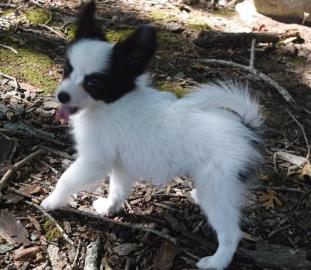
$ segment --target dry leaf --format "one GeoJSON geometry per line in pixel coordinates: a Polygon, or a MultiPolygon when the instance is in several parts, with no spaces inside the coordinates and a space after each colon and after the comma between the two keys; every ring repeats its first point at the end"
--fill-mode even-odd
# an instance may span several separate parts
{"type": "Polygon", "coordinates": [[[277,198],[276,193],[270,188],[268,188],[267,192],[262,195],[258,198],[259,203],[260,203],[264,206],[271,208],[275,208],[275,205],[279,207],[283,206],[282,205],[281,201],[277,198]]]}
{"type": "Polygon", "coordinates": [[[42,191],[42,188],[40,186],[33,184],[32,185],[28,185],[20,188],[19,191],[28,195],[32,195],[38,193],[42,191]]]}
{"type": "Polygon", "coordinates": [[[28,215],[27,216],[30,221],[34,226],[39,233],[41,229],[41,227],[39,223],[35,218],[28,215]]]}

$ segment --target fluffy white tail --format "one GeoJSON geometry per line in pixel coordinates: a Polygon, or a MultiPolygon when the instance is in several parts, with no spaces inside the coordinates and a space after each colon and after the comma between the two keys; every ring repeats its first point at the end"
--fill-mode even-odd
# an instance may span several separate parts
{"type": "Polygon", "coordinates": [[[205,84],[201,86],[201,87],[186,95],[185,100],[189,104],[197,106],[201,109],[205,110],[222,109],[232,111],[240,116],[244,124],[245,124],[253,128],[259,128],[263,122],[262,117],[260,112],[260,108],[256,97],[252,97],[249,92],[248,88],[246,86],[233,81],[218,81],[217,83],[211,84],[205,84]]]}

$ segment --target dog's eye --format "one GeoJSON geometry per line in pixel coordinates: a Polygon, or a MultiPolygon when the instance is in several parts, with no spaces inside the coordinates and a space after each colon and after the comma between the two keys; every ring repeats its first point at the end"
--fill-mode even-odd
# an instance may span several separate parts
{"type": "Polygon", "coordinates": [[[100,85],[99,80],[93,77],[87,77],[86,79],[85,77],[84,85],[86,89],[91,89],[96,88],[100,85]]]}

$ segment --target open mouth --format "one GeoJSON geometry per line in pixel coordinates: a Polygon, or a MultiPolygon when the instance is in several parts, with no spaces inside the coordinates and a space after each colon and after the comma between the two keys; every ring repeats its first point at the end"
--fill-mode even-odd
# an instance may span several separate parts
{"type": "Polygon", "coordinates": [[[59,108],[58,112],[58,116],[60,119],[68,121],[69,120],[69,116],[77,112],[79,109],[78,107],[74,107],[62,104],[59,108]]]}

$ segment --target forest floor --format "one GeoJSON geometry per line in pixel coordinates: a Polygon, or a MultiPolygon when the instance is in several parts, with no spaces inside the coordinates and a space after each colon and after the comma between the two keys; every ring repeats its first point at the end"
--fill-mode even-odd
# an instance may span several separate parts
{"type": "MultiPolygon", "coordinates": [[[[85,263],[87,246],[98,238],[101,245],[99,256],[100,269],[175,269],[194,269],[197,258],[213,254],[217,246],[217,239],[200,210],[191,199],[189,192],[192,187],[191,180],[181,176],[174,179],[169,185],[156,187],[145,184],[137,185],[119,213],[109,218],[97,216],[92,209],[92,201],[97,197],[107,194],[108,183],[103,183],[92,192],[81,192],[72,198],[66,209],[50,212],[54,219],[46,216],[37,206],[52,190],[60,176],[76,157],[68,123],[62,123],[56,118],[58,104],[52,94],[62,76],[63,56],[68,42],[73,34],[79,1],[2,1],[0,7],[0,197],[0,269],[83,269],[85,263]],[[7,178],[6,186],[1,184],[7,178]],[[59,230],[56,223],[64,230],[59,230]]],[[[260,15],[255,15],[246,22],[235,11],[220,9],[213,11],[207,5],[207,1],[190,6],[178,1],[150,0],[112,1],[98,1],[98,20],[102,25],[108,39],[115,42],[129,34],[137,25],[152,22],[158,29],[159,49],[150,67],[153,82],[159,89],[171,91],[180,97],[198,83],[207,82],[222,78],[233,78],[248,84],[259,97],[266,120],[265,145],[266,162],[258,174],[258,180],[251,187],[243,213],[242,222],[243,237],[229,269],[311,269],[311,169],[310,162],[311,124],[311,27],[294,24],[285,24],[260,15]],[[227,43],[210,45],[207,49],[197,46],[195,40],[201,30],[232,33],[251,32],[273,33],[280,36],[291,31],[299,32],[299,36],[289,37],[276,44],[258,43],[255,50],[255,68],[274,79],[290,93],[295,102],[286,101],[276,88],[240,69],[217,64],[204,64],[202,59],[219,59],[231,61],[249,66],[251,42],[242,42],[233,46],[227,43]]]]}

